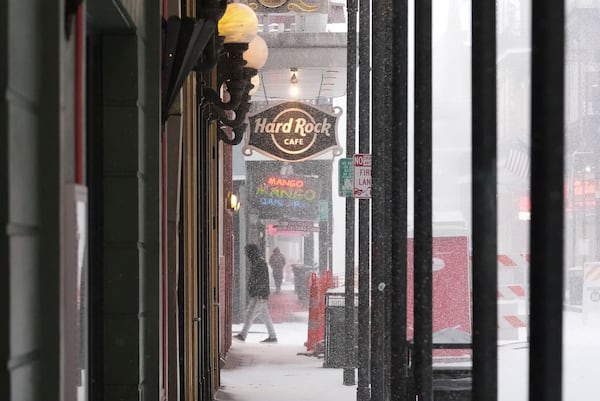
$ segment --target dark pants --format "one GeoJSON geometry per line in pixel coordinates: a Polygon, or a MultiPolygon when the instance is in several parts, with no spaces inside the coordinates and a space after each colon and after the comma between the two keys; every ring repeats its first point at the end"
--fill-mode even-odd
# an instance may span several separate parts
{"type": "Polygon", "coordinates": [[[281,287],[283,275],[283,268],[273,268],[273,276],[277,291],[278,290],[279,291],[281,287]]]}

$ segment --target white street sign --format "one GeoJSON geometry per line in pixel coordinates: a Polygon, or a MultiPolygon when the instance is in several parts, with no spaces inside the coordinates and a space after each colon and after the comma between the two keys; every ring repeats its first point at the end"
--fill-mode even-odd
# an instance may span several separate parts
{"type": "Polygon", "coordinates": [[[354,164],[354,198],[361,199],[367,199],[371,198],[371,188],[372,184],[371,171],[372,159],[371,154],[355,154],[353,158],[354,164]]]}

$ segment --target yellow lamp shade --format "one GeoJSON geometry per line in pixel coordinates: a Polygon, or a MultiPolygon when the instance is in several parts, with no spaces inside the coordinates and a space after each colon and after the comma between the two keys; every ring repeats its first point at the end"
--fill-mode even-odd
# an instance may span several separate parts
{"type": "Polygon", "coordinates": [[[240,3],[228,3],[225,13],[218,22],[218,29],[219,35],[225,37],[224,43],[250,43],[258,33],[258,20],[254,11],[247,5],[240,3]]]}
{"type": "Polygon", "coordinates": [[[248,50],[244,51],[243,57],[247,62],[247,67],[257,69],[257,70],[263,67],[267,60],[268,56],[268,48],[266,43],[263,38],[257,35],[248,45],[248,50]]]}

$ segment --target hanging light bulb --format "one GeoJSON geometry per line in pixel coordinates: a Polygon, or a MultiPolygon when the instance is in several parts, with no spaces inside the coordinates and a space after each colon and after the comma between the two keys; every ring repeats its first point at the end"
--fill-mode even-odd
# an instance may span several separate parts
{"type": "Polygon", "coordinates": [[[291,83],[290,90],[290,96],[293,98],[297,98],[299,94],[298,82],[297,71],[298,71],[297,67],[291,67],[290,69],[291,73],[290,82],[291,83]]]}
{"type": "Polygon", "coordinates": [[[297,69],[296,67],[291,67],[290,70],[292,74],[291,75],[290,82],[292,85],[296,85],[298,83],[298,79],[296,74],[298,70],[297,69]]]}

